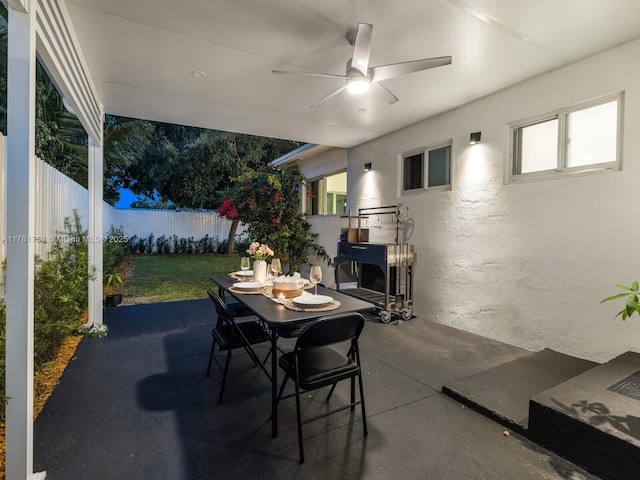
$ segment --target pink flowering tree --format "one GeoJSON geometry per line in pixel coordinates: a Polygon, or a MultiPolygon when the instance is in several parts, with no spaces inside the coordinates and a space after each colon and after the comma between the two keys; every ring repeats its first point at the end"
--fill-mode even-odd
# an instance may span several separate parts
{"type": "MultiPolygon", "coordinates": [[[[275,257],[281,258],[291,271],[297,270],[303,265],[309,263],[312,256],[330,262],[330,258],[323,247],[316,242],[317,234],[311,232],[311,226],[300,211],[300,190],[305,179],[296,165],[282,170],[267,167],[259,171],[248,171],[237,177],[233,187],[219,209],[220,214],[233,221],[240,221],[247,226],[249,238],[258,242],[267,244],[275,251],[275,257]]],[[[234,237],[237,230],[230,232],[234,237]]]]}

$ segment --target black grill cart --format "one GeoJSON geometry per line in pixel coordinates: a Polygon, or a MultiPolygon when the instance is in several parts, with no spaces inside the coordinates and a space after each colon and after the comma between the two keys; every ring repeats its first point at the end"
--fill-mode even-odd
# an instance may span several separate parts
{"type": "MultiPolygon", "coordinates": [[[[398,243],[399,227],[396,231],[396,243],[392,244],[342,241],[338,242],[338,253],[335,259],[335,278],[337,289],[343,293],[369,301],[376,306],[380,319],[384,323],[388,323],[394,314],[405,320],[411,319],[413,315],[413,272],[415,257],[414,246],[407,243],[398,243]]],[[[358,213],[359,219],[366,210],[366,216],[394,213],[398,225],[409,216],[405,206],[399,205],[372,209],[360,209],[358,213]]],[[[360,220],[357,228],[360,230],[360,220]]]]}

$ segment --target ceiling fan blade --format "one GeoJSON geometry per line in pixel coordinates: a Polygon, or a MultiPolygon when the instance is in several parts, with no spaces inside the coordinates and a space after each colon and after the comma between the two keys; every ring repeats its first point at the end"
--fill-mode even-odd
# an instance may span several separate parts
{"type": "Polygon", "coordinates": [[[374,83],[370,85],[370,90],[373,95],[391,105],[395,103],[400,100],[396,96],[383,85],[380,83],[374,83]]]}
{"type": "Polygon", "coordinates": [[[351,67],[359,71],[362,75],[367,76],[370,55],[371,47],[372,31],[373,27],[371,24],[359,23],[355,39],[353,56],[351,62],[351,67]]]}
{"type": "Polygon", "coordinates": [[[347,79],[348,77],[344,75],[325,74],[323,73],[310,72],[290,71],[272,70],[272,74],[288,74],[299,75],[310,76],[325,77],[332,78],[347,79]]]}
{"type": "Polygon", "coordinates": [[[332,92],[326,96],[321,99],[310,107],[311,108],[318,108],[324,104],[326,102],[340,93],[347,88],[346,85],[345,85],[332,92]]]}
{"type": "Polygon", "coordinates": [[[371,82],[377,82],[415,72],[450,64],[452,59],[452,56],[443,56],[400,63],[373,67],[371,77],[371,82]]]}

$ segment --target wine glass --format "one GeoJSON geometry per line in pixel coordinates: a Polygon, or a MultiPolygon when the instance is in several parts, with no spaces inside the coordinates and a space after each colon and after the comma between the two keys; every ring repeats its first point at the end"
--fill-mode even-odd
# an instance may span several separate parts
{"type": "Polygon", "coordinates": [[[250,258],[248,257],[242,257],[241,260],[241,270],[243,271],[243,275],[246,276],[247,274],[245,273],[249,270],[250,264],[250,258]]]}
{"type": "Polygon", "coordinates": [[[315,293],[317,296],[317,284],[322,281],[322,271],[321,266],[317,265],[313,265],[310,269],[310,275],[309,279],[314,285],[315,289],[315,293]]]}
{"type": "Polygon", "coordinates": [[[282,271],[281,262],[279,258],[273,258],[271,264],[271,270],[274,277],[277,278],[280,274],[282,271]]]}

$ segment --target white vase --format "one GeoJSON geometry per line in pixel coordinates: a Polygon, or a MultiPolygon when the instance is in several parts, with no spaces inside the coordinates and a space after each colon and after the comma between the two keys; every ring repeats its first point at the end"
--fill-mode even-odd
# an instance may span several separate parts
{"type": "Polygon", "coordinates": [[[267,262],[263,260],[255,260],[253,266],[253,274],[254,272],[253,278],[255,282],[262,282],[262,283],[266,282],[267,276],[267,262]]]}

